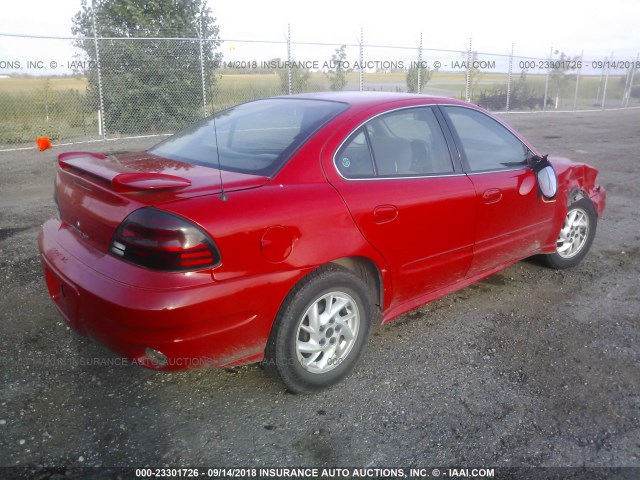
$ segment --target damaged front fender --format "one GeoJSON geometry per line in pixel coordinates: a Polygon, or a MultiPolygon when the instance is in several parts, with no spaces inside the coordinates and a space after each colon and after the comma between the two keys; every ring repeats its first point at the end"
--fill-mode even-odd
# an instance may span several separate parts
{"type": "Polygon", "coordinates": [[[566,206],[584,197],[588,197],[595,207],[598,217],[602,218],[606,202],[606,192],[604,187],[596,184],[596,180],[598,173],[597,169],[587,164],[582,163],[578,163],[568,159],[560,157],[550,157],[549,159],[557,173],[559,186],[559,194],[564,193],[566,200],[566,206]]]}
{"type": "Polygon", "coordinates": [[[558,193],[554,201],[557,205],[549,234],[542,249],[543,253],[553,253],[556,249],[556,241],[565,219],[569,206],[582,198],[588,197],[595,208],[598,218],[602,218],[606,202],[606,193],[604,187],[597,185],[596,180],[599,171],[592,166],[582,163],[578,163],[568,159],[559,157],[548,157],[556,172],[558,181],[558,193]]]}

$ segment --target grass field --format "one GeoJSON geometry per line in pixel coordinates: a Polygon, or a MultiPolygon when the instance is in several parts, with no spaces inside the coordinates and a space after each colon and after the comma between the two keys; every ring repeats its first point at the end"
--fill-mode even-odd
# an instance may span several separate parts
{"type": "MultiPolygon", "coordinates": [[[[90,102],[87,97],[87,80],[81,76],[49,77],[13,76],[0,79],[0,148],[33,141],[36,136],[46,135],[57,141],[80,138],[95,138],[98,134],[98,106],[96,101],[90,102]]],[[[213,98],[208,98],[209,105],[217,110],[257,98],[286,94],[287,87],[278,74],[259,73],[231,74],[217,75],[213,98]]],[[[463,98],[465,94],[466,76],[464,71],[455,72],[439,71],[433,73],[431,79],[422,89],[424,93],[449,97],[463,98]]],[[[407,91],[406,72],[364,72],[363,77],[364,90],[407,91]]],[[[577,108],[592,108],[601,104],[603,85],[601,76],[581,76],[577,96],[577,108]]],[[[482,72],[473,80],[472,90],[473,100],[477,101],[482,92],[507,91],[507,73],[482,72]]],[[[569,77],[557,94],[557,87],[550,81],[548,92],[551,108],[572,109],[575,95],[575,77],[569,77]]],[[[624,76],[610,76],[607,83],[606,108],[621,106],[624,87],[624,76]]],[[[320,91],[329,89],[329,80],[326,74],[319,72],[310,72],[303,91],[320,91]]],[[[544,94],[546,75],[526,75],[525,85],[529,91],[541,98],[544,94]]],[[[358,72],[348,72],[346,90],[359,90],[360,80],[358,72]]],[[[521,75],[515,73],[512,78],[512,89],[518,84],[521,75]]],[[[109,88],[108,82],[102,85],[106,92],[109,88]]],[[[632,99],[633,104],[638,104],[637,99],[632,99]]],[[[201,109],[199,103],[193,109],[201,109]]]]}
{"type": "MultiPolygon", "coordinates": [[[[86,91],[87,83],[85,78],[80,76],[58,77],[14,76],[0,79],[0,92],[10,94],[39,92],[47,88],[51,91],[62,91],[75,90],[82,94],[86,91]]],[[[280,80],[279,75],[274,74],[226,74],[218,76],[218,91],[216,97],[222,99],[233,94],[240,94],[244,96],[266,92],[273,94],[281,93],[280,80]]],[[[406,72],[364,72],[363,79],[365,87],[375,85],[399,86],[406,91],[406,72]]],[[[426,87],[439,87],[446,86],[464,89],[466,80],[465,72],[445,72],[434,72],[426,87]]],[[[507,73],[481,73],[478,77],[478,85],[483,89],[499,88],[507,85],[507,73]]],[[[579,97],[586,96],[584,90],[594,93],[594,99],[601,81],[600,76],[581,76],[579,97]]],[[[312,90],[329,89],[329,81],[324,73],[311,72],[308,84],[312,90]]],[[[620,80],[622,76],[610,76],[607,89],[614,97],[622,95],[623,85],[620,80]]],[[[528,86],[544,89],[545,75],[528,75],[526,81],[528,86]]],[[[349,72],[347,75],[348,85],[357,87],[359,83],[359,72],[349,72]]],[[[576,82],[572,79],[566,83],[572,95],[576,82]]],[[[518,82],[519,75],[513,74],[512,82],[518,82]]]]}
{"type": "Polygon", "coordinates": [[[55,91],[76,90],[83,94],[86,90],[87,83],[85,77],[45,77],[23,76],[13,76],[6,78],[0,78],[0,92],[13,93],[21,93],[32,92],[45,89],[48,81],[49,89],[55,91]]]}

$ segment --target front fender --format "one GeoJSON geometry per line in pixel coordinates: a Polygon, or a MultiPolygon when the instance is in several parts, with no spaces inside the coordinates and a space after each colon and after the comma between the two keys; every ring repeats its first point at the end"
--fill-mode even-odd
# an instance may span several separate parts
{"type": "Polygon", "coordinates": [[[596,184],[596,180],[598,173],[597,169],[585,163],[578,163],[562,157],[550,157],[549,159],[557,173],[560,193],[564,192],[566,203],[565,209],[572,203],[582,197],[586,196],[591,200],[595,208],[599,218],[602,218],[606,203],[606,192],[604,187],[596,184]]]}

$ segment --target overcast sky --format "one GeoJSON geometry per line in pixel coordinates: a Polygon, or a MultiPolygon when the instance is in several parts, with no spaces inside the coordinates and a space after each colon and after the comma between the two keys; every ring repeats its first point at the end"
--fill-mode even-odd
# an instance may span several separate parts
{"type": "MultiPolygon", "coordinates": [[[[424,48],[465,50],[471,36],[474,50],[507,54],[514,42],[516,55],[540,57],[548,55],[550,46],[575,56],[584,50],[585,59],[601,59],[613,52],[616,59],[634,60],[640,49],[640,0],[611,0],[589,4],[579,1],[537,0],[532,2],[500,1],[414,1],[396,0],[389,2],[326,0],[319,2],[284,0],[279,1],[249,0],[207,0],[216,18],[223,39],[229,39],[222,47],[226,59],[263,60],[277,56],[286,57],[286,48],[280,45],[261,46],[237,40],[258,40],[283,41],[290,23],[293,40],[300,42],[357,43],[363,27],[365,44],[416,47],[422,32],[424,48]]],[[[80,0],[0,0],[3,4],[0,19],[0,33],[8,33],[67,36],[71,34],[71,17],[79,10],[80,0]]],[[[67,42],[42,42],[0,37],[0,62],[14,59],[22,60],[36,56],[44,61],[72,55],[67,42]]],[[[294,46],[295,58],[326,55],[316,47],[306,47],[294,46]]],[[[381,60],[403,55],[402,51],[375,49],[368,52],[381,60]]]]}

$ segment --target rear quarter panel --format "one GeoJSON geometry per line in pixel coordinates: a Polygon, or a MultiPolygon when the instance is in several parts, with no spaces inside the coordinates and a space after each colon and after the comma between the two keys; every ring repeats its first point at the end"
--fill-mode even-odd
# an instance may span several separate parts
{"type": "Polygon", "coordinates": [[[262,283],[259,293],[250,300],[253,307],[261,312],[259,322],[253,326],[252,334],[258,343],[267,341],[274,320],[286,296],[303,277],[318,266],[340,258],[356,256],[375,258],[376,253],[364,240],[353,222],[337,192],[323,180],[316,183],[294,184],[271,183],[260,188],[228,193],[226,202],[216,195],[198,198],[163,206],[168,210],[191,219],[210,233],[221,253],[222,263],[212,270],[212,277],[215,285],[232,284],[236,280],[253,278],[262,283]],[[277,250],[283,254],[277,258],[265,253],[273,241],[282,243],[277,250]],[[276,283],[270,281],[276,273],[290,273],[279,277],[280,281],[276,283]],[[264,235],[269,231],[277,231],[275,236],[264,235]]]}

